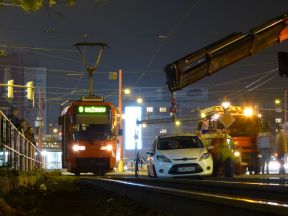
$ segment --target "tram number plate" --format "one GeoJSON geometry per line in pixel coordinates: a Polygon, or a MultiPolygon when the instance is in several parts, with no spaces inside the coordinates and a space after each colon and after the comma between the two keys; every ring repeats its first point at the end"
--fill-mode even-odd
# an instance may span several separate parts
{"type": "Polygon", "coordinates": [[[195,171],[195,167],[180,167],[176,170],[179,172],[190,172],[195,171]]]}

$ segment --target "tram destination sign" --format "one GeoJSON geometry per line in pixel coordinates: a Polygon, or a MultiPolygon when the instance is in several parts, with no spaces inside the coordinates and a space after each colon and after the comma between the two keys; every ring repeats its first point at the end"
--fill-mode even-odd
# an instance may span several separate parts
{"type": "Polygon", "coordinates": [[[82,114],[101,114],[101,113],[103,114],[107,113],[107,107],[105,106],[78,106],[77,109],[77,113],[82,114]]]}

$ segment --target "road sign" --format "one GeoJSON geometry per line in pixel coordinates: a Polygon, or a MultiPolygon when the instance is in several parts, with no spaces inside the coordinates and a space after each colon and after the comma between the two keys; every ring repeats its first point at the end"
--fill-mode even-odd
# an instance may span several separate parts
{"type": "Polygon", "coordinates": [[[234,123],[235,119],[230,113],[226,111],[220,118],[219,116],[219,121],[222,123],[225,128],[228,128],[234,123]]]}

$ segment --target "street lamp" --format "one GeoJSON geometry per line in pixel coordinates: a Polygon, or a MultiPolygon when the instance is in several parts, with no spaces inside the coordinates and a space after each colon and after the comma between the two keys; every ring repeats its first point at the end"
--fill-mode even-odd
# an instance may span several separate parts
{"type": "Polygon", "coordinates": [[[227,110],[230,106],[231,105],[230,102],[225,100],[225,101],[222,102],[222,106],[224,110],[227,110]]]}
{"type": "Polygon", "coordinates": [[[130,95],[131,94],[131,90],[129,88],[125,88],[124,91],[125,96],[126,95],[130,95]]]}
{"type": "Polygon", "coordinates": [[[277,105],[279,105],[281,102],[281,100],[279,99],[275,99],[274,103],[277,105]]]}
{"type": "Polygon", "coordinates": [[[143,99],[139,97],[136,99],[136,101],[138,104],[142,104],[143,103],[143,99]]]}
{"type": "Polygon", "coordinates": [[[53,132],[55,135],[58,131],[58,129],[57,128],[53,128],[53,132]]]}

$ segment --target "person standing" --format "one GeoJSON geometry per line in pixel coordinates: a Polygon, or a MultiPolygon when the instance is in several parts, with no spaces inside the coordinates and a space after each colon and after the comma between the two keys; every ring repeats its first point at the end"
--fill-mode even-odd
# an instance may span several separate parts
{"type": "Polygon", "coordinates": [[[265,172],[265,164],[266,166],[266,174],[269,174],[269,163],[272,151],[271,152],[272,144],[272,139],[271,134],[267,132],[262,132],[264,133],[260,133],[257,138],[257,145],[258,151],[260,155],[258,156],[260,157],[259,166],[261,173],[264,174],[265,172]]]}
{"type": "Polygon", "coordinates": [[[280,129],[279,133],[276,136],[276,142],[275,151],[275,155],[277,155],[277,159],[280,164],[279,173],[280,174],[285,174],[285,170],[284,166],[285,160],[285,154],[286,156],[288,151],[287,146],[287,136],[284,131],[284,129],[280,129]]]}
{"type": "Polygon", "coordinates": [[[19,122],[19,126],[17,127],[18,131],[24,135],[25,135],[25,133],[27,126],[27,121],[25,119],[21,119],[19,122]]]}
{"type": "Polygon", "coordinates": [[[33,128],[30,126],[28,126],[26,131],[25,132],[25,136],[27,140],[28,140],[35,145],[36,145],[36,142],[34,137],[33,128]]]}
{"type": "Polygon", "coordinates": [[[14,107],[13,106],[12,112],[7,116],[8,118],[15,127],[18,128],[20,125],[20,110],[18,108],[14,107]]]}
{"type": "Polygon", "coordinates": [[[139,173],[139,169],[140,155],[138,151],[135,159],[135,177],[138,177],[139,173]]]}

